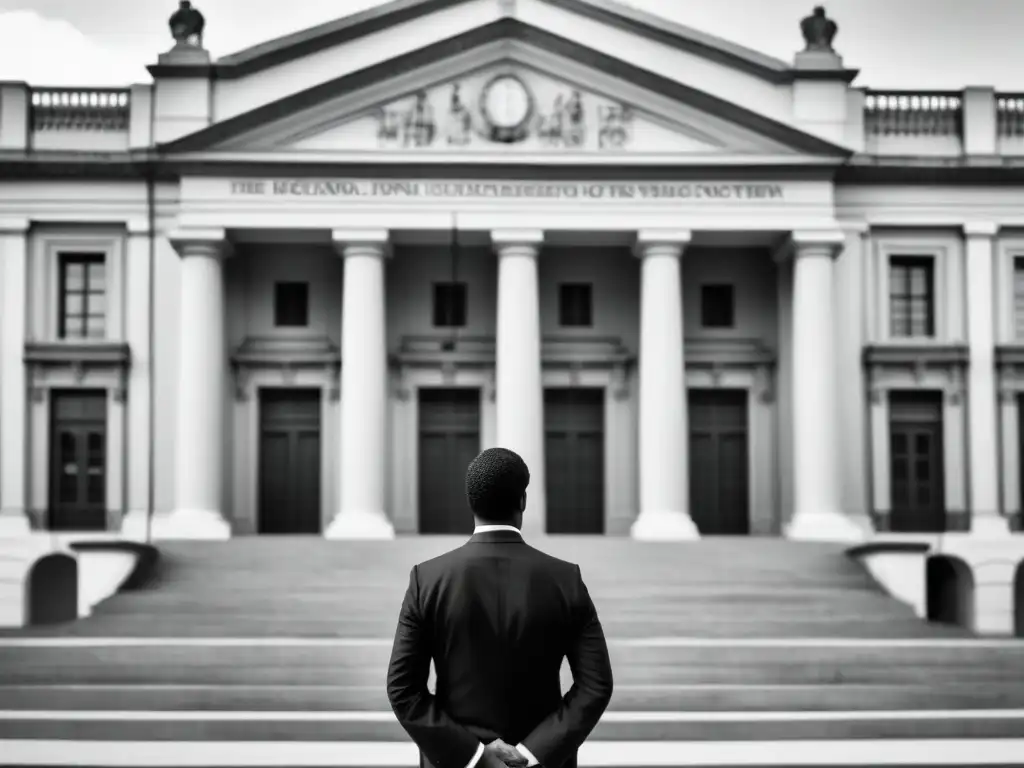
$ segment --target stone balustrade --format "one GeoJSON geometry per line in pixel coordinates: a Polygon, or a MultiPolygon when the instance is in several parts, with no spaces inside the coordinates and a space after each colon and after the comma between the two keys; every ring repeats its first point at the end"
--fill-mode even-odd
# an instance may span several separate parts
{"type": "MultiPolygon", "coordinates": [[[[974,88],[961,91],[889,91],[852,89],[849,140],[853,150],[871,155],[932,156],[995,155],[1024,156],[1024,93],[997,93],[992,89],[974,88]]],[[[150,146],[149,112],[153,89],[149,84],[126,88],[101,88],[33,87],[23,83],[0,83],[0,149],[93,150],[141,149],[150,146]]]]}

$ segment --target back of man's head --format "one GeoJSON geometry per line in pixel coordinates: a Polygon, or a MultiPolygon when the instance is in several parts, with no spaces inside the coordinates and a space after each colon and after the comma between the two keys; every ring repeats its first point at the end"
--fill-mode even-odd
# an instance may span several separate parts
{"type": "Polygon", "coordinates": [[[490,448],[479,454],[469,465],[466,476],[466,490],[469,506],[477,517],[498,523],[511,520],[521,510],[520,503],[529,483],[530,475],[526,464],[518,454],[505,448],[490,448]]]}

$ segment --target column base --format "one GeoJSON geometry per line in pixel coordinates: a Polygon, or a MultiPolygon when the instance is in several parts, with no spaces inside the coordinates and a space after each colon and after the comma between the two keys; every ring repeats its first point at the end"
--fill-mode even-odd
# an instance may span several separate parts
{"type": "Polygon", "coordinates": [[[395,535],[393,525],[382,511],[345,511],[337,515],[331,522],[324,533],[324,538],[336,540],[354,539],[369,540],[378,540],[393,539],[395,535]]]}
{"type": "MultiPolygon", "coordinates": [[[[151,540],[226,540],[231,538],[231,526],[218,512],[210,510],[176,510],[170,513],[158,513],[153,515],[150,531],[151,540]]],[[[146,511],[128,512],[122,523],[121,531],[123,538],[144,543],[147,537],[146,511]]]]}
{"type": "Polygon", "coordinates": [[[836,511],[813,513],[797,513],[785,528],[785,537],[793,540],[850,543],[860,543],[868,538],[869,532],[844,513],[836,511]]]}
{"type": "Polygon", "coordinates": [[[23,510],[11,509],[0,511],[0,538],[5,538],[24,537],[31,536],[33,532],[28,516],[23,510]]]}
{"type": "Polygon", "coordinates": [[[998,513],[972,515],[970,522],[970,535],[974,538],[1003,538],[1013,535],[1008,518],[998,513]]]}
{"type": "Polygon", "coordinates": [[[678,511],[662,511],[658,512],[642,512],[633,524],[630,532],[633,539],[643,541],[691,541],[701,539],[700,533],[692,519],[686,512],[678,511]]]}

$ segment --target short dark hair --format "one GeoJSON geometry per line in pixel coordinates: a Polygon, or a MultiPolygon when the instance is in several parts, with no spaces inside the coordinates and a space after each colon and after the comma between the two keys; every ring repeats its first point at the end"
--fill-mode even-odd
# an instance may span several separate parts
{"type": "Polygon", "coordinates": [[[510,520],[520,509],[520,501],[528,486],[530,478],[528,467],[521,457],[513,451],[503,448],[489,448],[480,453],[469,465],[466,476],[466,493],[470,508],[476,515],[487,520],[500,521],[510,520]]]}

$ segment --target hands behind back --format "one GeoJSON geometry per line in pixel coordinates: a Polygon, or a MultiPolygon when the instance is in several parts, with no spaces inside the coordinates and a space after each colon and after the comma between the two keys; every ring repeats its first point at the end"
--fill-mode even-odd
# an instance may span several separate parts
{"type": "Polygon", "coordinates": [[[484,751],[479,764],[479,768],[525,768],[528,760],[514,748],[499,738],[484,746],[484,751]]]}

